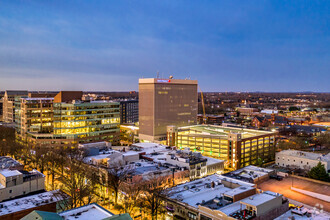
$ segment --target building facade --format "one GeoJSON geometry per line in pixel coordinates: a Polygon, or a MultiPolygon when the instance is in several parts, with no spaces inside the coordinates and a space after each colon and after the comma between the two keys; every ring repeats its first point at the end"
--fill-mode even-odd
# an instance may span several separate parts
{"type": "Polygon", "coordinates": [[[148,78],[150,79],[139,79],[139,121],[140,133],[139,135],[140,139],[152,142],[158,142],[166,140],[166,127],[169,125],[184,126],[197,124],[198,97],[197,92],[197,80],[164,79],[148,78]]]}
{"type": "Polygon", "coordinates": [[[0,171],[0,202],[20,196],[22,196],[34,192],[40,191],[45,189],[45,176],[41,173],[36,170],[30,171],[31,172],[26,171],[10,170],[6,169],[0,171]]]}
{"type": "Polygon", "coordinates": [[[138,100],[120,100],[120,123],[123,124],[133,124],[139,121],[139,104],[138,100]]]}
{"type": "Polygon", "coordinates": [[[21,140],[25,141],[34,145],[49,145],[53,146],[70,145],[77,145],[80,143],[85,143],[103,141],[107,141],[115,144],[119,144],[119,124],[120,120],[119,113],[119,103],[108,101],[81,101],[82,93],[78,91],[70,92],[62,91],[53,98],[21,98],[21,102],[19,108],[17,124],[17,133],[21,140]]]}
{"type": "Polygon", "coordinates": [[[308,152],[293,150],[282,150],[284,151],[277,152],[276,155],[276,161],[275,161],[278,166],[287,167],[294,167],[309,170],[314,167],[318,165],[319,162],[324,165],[325,169],[329,172],[330,172],[330,153],[326,155],[324,155],[316,153],[308,152]]]}
{"type": "Polygon", "coordinates": [[[22,141],[26,142],[29,133],[50,134],[53,132],[53,102],[54,98],[21,98],[21,103],[19,107],[19,110],[16,115],[16,132],[18,136],[22,141]]]}
{"type": "Polygon", "coordinates": [[[263,163],[271,162],[275,160],[275,138],[278,133],[272,132],[239,128],[208,125],[196,125],[194,126],[189,126],[176,128],[172,126],[168,126],[168,145],[173,146],[173,142],[180,149],[188,147],[195,152],[201,152],[202,155],[216,158],[227,161],[226,164],[227,168],[237,169],[246,166],[256,164],[261,161],[263,163]]]}
{"type": "Polygon", "coordinates": [[[28,91],[5,91],[5,94],[3,98],[3,121],[6,123],[14,123],[15,121],[15,103],[19,101],[21,97],[27,97],[28,95],[28,91]]]}

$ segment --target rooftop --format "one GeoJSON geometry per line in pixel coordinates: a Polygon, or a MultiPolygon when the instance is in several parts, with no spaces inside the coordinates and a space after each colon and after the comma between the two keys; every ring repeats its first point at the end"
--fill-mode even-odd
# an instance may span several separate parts
{"type": "Polygon", "coordinates": [[[91,203],[91,204],[83,206],[73,209],[59,213],[59,215],[63,217],[64,219],[65,220],[73,220],[77,219],[82,220],[88,220],[92,219],[95,220],[99,220],[107,218],[113,216],[114,214],[108,211],[95,203],[91,203]]]}
{"type": "Polygon", "coordinates": [[[277,197],[282,196],[281,194],[272,192],[270,191],[265,191],[265,192],[258,194],[256,194],[247,198],[241,200],[240,202],[243,204],[251,206],[255,206],[255,207],[265,203],[276,198],[277,197]]]}
{"type": "Polygon", "coordinates": [[[270,134],[274,134],[274,132],[264,131],[260,130],[248,129],[244,128],[228,127],[213,125],[192,125],[194,126],[190,126],[180,127],[177,129],[180,131],[191,131],[193,132],[189,135],[195,136],[202,135],[207,135],[218,136],[224,138],[228,138],[228,137],[230,133],[241,134],[243,138],[247,138],[270,134]],[[195,131],[196,132],[198,133],[196,135],[195,131]]]}
{"type": "Polygon", "coordinates": [[[257,167],[257,166],[250,165],[240,169],[224,174],[224,176],[226,176],[240,180],[251,182],[254,180],[263,176],[269,175],[270,173],[274,172],[273,170],[264,168],[257,167]]]}
{"type": "Polygon", "coordinates": [[[1,156],[0,159],[0,169],[9,169],[13,167],[20,166],[22,166],[22,164],[10,157],[5,156],[1,156]]]}
{"type": "Polygon", "coordinates": [[[290,219],[290,218],[293,220],[293,219],[298,220],[321,220],[330,219],[330,214],[326,212],[322,211],[323,212],[318,211],[310,210],[312,209],[303,208],[299,209],[292,209],[288,211],[282,215],[274,219],[277,220],[290,219]],[[295,218],[292,218],[293,217],[295,218]]]}
{"type": "Polygon", "coordinates": [[[216,174],[214,174],[209,176],[193,181],[172,187],[171,190],[172,194],[170,198],[174,199],[187,204],[191,206],[196,208],[200,205],[206,204],[207,205],[210,200],[218,199],[221,204],[216,208],[220,208],[228,203],[222,202],[222,198],[223,194],[230,194],[234,195],[246,191],[251,190],[255,185],[216,174]],[[223,185],[221,181],[227,181],[239,184],[242,187],[237,187],[240,189],[232,189],[223,185]]]}
{"type": "Polygon", "coordinates": [[[22,175],[22,174],[21,172],[17,170],[13,170],[5,169],[6,170],[1,170],[0,173],[2,175],[5,177],[9,177],[13,176],[22,175]]]}
{"type": "Polygon", "coordinates": [[[330,162],[330,153],[329,153],[326,155],[324,155],[316,153],[302,151],[292,150],[284,150],[279,152],[278,151],[277,155],[283,155],[296,157],[308,159],[313,160],[318,160],[323,161],[330,162]]]}
{"type": "Polygon", "coordinates": [[[64,198],[62,196],[58,196],[59,194],[59,190],[56,190],[52,191],[41,193],[34,195],[28,196],[21,198],[8,201],[0,203],[0,216],[20,211],[37,207],[43,205],[49,204],[55,202],[60,201],[64,198]]]}

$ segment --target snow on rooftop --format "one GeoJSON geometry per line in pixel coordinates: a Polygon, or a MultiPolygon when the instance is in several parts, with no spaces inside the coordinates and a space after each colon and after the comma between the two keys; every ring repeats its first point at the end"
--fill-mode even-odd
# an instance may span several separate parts
{"type": "Polygon", "coordinates": [[[224,162],[224,160],[222,160],[210,157],[202,156],[202,157],[207,159],[206,165],[210,165],[222,162],[224,162]]]}
{"type": "Polygon", "coordinates": [[[284,150],[279,152],[278,151],[277,155],[284,155],[296,157],[309,159],[314,160],[318,160],[323,161],[330,162],[330,153],[326,155],[322,156],[324,155],[316,153],[302,151],[292,150],[284,150]]]}
{"type": "Polygon", "coordinates": [[[109,212],[100,206],[94,203],[90,204],[85,206],[83,206],[60,213],[58,214],[64,218],[64,220],[73,220],[77,219],[82,220],[89,220],[91,219],[96,220],[100,220],[113,216],[113,214],[109,212]]]}
{"type": "Polygon", "coordinates": [[[254,185],[246,182],[240,181],[217,174],[215,174],[196,180],[183,184],[172,187],[171,190],[172,195],[171,198],[182,202],[194,207],[198,207],[198,203],[202,203],[203,201],[207,201],[216,197],[222,197],[222,194],[230,194],[230,191],[234,191],[232,193],[233,195],[247,191],[252,189],[254,185]],[[226,187],[220,182],[224,180],[237,183],[242,184],[243,188],[237,190],[226,187]],[[215,185],[213,189],[211,186],[213,181],[215,185]]]}
{"type": "Polygon", "coordinates": [[[292,212],[294,210],[290,210],[288,211],[282,215],[274,219],[275,220],[279,220],[290,219],[290,216],[292,220],[293,218],[291,217],[294,217],[295,220],[323,220],[330,219],[330,214],[324,211],[320,212],[321,211],[308,210],[309,213],[312,213],[312,215],[313,216],[309,217],[306,215],[299,215],[292,212]]]}
{"type": "Polygon", "coordinates": [[[273,193],[275,192],[266,191],[265,192],[251,196],[242,200],[241,201],[242,204],[253,206],[258,206],[264,203],[272,200],[279,196],[283,196],[281,194],[273,193]]]}
{"type": "Polygon", "coordinates": [[[7,169],[13,167],[22,165],[21,163],[10,157],[5,156],[1,156],[0,159],[0,169],[7,169]]]}
{"type": "Polygon", "coordinates": [[[42,205],[49,204],[55,202],[60,201],[64,198],[57,196],[53,195],[60,192],[57,190],[53,190],[55,191],[52,191],[41,193],[34,195],[28,196],[21,198],[8,201],[0,203],[0,207],[2,204],[3,208],[0,209],[0,216],[20,211],[37,207],[42,205]]]}
{"type": "Polygon", "coordinates": [[[219,209],[219,211],[220,211],[227,215],[228,217],[231,214],[236,212],[242,209],[242,210],[246,208],[247,207],[243,204],[241,205],[240,201],[236,201],[238,202],[235,202],[224,207],[219,209]]]}
{"type": "Polygon", "coordinates": [[[233,171],[227,174],[230,176],[231,175],[240,176],[246,178],[250,178],[255,179],[266,175],[270,175],[268,174],[274,171],[270,169],[261,168],[256,166],[250,165],[245,167],[244,167],[240,169],[233,171]]]}
{"type": "Polygon", "coordinates": [[[227,192],[224,194],[232,197],[234,196],[250,190],[251,190],[256,188],[249,186],[250,187],[243,186],[239,186],[241,187],[238,187],[227,192]]]}
{"type": "Polygon", "coordinates": [[[5,177],[8,177],[15,176],[23,174],[17,170],[12,170],[4,169],[6,170],[1,170],[0,173],[2,175],[5,177]]]}
{"type": "Polygon", "coordinates": [[[165,147],[165,146],[160,144],[154,143],[135,143],[131,146],[136,146],[142,148],[146,148],[161,147],[165,147]]]}

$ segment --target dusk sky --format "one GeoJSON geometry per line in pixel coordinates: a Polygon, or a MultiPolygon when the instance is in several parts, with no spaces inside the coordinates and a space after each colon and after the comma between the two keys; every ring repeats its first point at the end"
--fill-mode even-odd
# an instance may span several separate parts
{"type": "Polygon", "coordinates": [[[138,78],[156,77],[157,71],[165,78],[172,74],[176,78],[189,78],[198,80],[202,91],[275,91],[286,92],[305,91],[330,92],[330,0],[319,1],[315,0],[303,1],[264,1],[260,0],[252,1],[179,1],[175,0],[143,1],[58,1],[27,1],[1,0],[0,5],[0,90],[13,89],[44,90],[75,90],[120,91],[138,90],[138,78]]]}

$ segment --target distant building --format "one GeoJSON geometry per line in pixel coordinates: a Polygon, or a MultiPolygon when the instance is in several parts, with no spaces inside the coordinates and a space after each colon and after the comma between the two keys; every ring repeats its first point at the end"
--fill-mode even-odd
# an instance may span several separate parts
{"type": "Polygon", "coordinates": [[[119,103],[110,101],[89,101],[85,102],[81,100],[82,95],[81,91],[62,91],[53,98],[21,98],[19,108],[17,108],[17,135],[24,141],[36,145],[49,145],[53,146],[66,145],[77,145],[80,143],[84,143],[102,141],[107,141],[115,144],[119,144],[119,103]]]}
{"type": "Polygon", "coordinates": [[[123,124],[133,124],[139,121],[139,101],[137,100],[118,100],[118,101],[120,104],[120,123],[123,124]]]}
{"type": "Polygon", "coordinates": [[[302,169],[306,169],[308,170],[316,166],[320,162],[324,165],[325,169],[329,172],[330,172],[330,153],[326,155],[324,155],[316,153],[308,152],[293,150],[282,150],[284,151],[277,152],[276,155],[276,161],[275,161],[278,166],[287,167],[297,167],[302,169]]]}
{"type": "Polygon", "coordinates": [[[28,135],[33,133],[42,134],[52,134],[54,126],[53,121],[53,117],[54,113],[53,108],[53,102],[54,98],[21,98],[19,108],[16,115],[16,132],[20,139],[26,142],[28,141],[28,135]]]}
{"type": "Polygon", "coordinates": [[[3,100],[4,99],[0,98],[0,123],[3,119],[3,100]]]}
{"type": "Polygon", "coordinates": [[[139,142],[139,128],[138,126],[128,125],[120,125],[120,144],[123,145],[130,145],[139,142]]]}
{"type": "Polygon", "coordinates": [[[223,115],[208,115],[208,114],[204,116],[205,115],[199,114],[198,113],[197,118],[198,124],[208,124],[217,125],[221,125],[222,121],[223,123],[224,117],[223,115]]]}
{"type": "Polygon", "coordinates": [[[165,141],[166,139],[167,126],[171,125],[180,126],[184,126],[197,124],[198,97],[197,92],[197,80],[164,79],[158,79],[151,78],[147,79],[139,79],[139,126],[140,130],[139,135],[140,140],[152,142],[158,142],[165,141]]]}
{"type": "Polygon", "coordinates": [[[237,107],[236,110],[237,111],[242,115],[254,115],[252,114],[256,113],[260,111],[256,108],[248,107],[237,107]]]}
{"type": "Polygon", "coordinates": [[[18,219],[32,220],[31,215],[27,218],[25,216],[34,211],[39,213],[39,215],[33,214],[33,220],[40,219],[38,220],[45,219],[49,220],[50,219],[55,220],[58,218],[49,218],[54,216],[54,214],[48,214],[48,212],[55,212],[60,211],[59,206],[60,208],[60,203],[66,199],[63,195],[59,190],[53,190],[55,191],[44,192],[11,200],[4,202],[0,203],[0,219],[3,220],[20,220],[18,219]],[[42,218],[35,218],[37,217],[44,217],[42,218]]]}
{"type": "Polygon", "coordinates": [[[177,127],[169,126],[168,135],[168,145],[172,146],[176,146],[180,149],[189,148],[194,151],[201,152],[203,156],[207,156],[217,158],[226,161],[228,167],[236,169],[246,166],[256,164],[260,160],[264,163],[274,161],[275,157],[275,138],[277,134],[276,132],[271,132],[258,130],[239,128],[210,125],[194,125],[196,126],[177,127]]]}
{"type": "Polygon", "coordinates": [[[252,121],[252,126],[260,128],[260,127],[277,126],[284,127],[288,122],[287,118],[283,116],[278,116],[274,114],[268,115],[270,114],[267,114],[263,116],[255,116],[252,121]]]}
{"type": "Polygon", "coordinates": [[[28,91],[14,91],[9,90],[5,91],[5,94],[3,98],[3,121],[6,123],[14,123],[15,121],[15,108],[16,102],[19,102],[21,97],[27,97],[28,95],[28,91]]]}
{"type": "Polygon", "coordinates": [[[320,135],[320,134],[325,132],[327,129],[323,127],[319,126],[309,125],[288,125],[290,126],[286,126],[285,131],[289,132],[289,133],[301,135],[315,136],[320,135]]]}
{"type": "Polygon", "coordinates": [[[31,172],[20,170],[13,170],[5,169],[0,171],[0,202],[6,200],[34,192],[40,191],[45,189],[45,176],[41,173],[36,170],[30,171],[31,172]]]}

